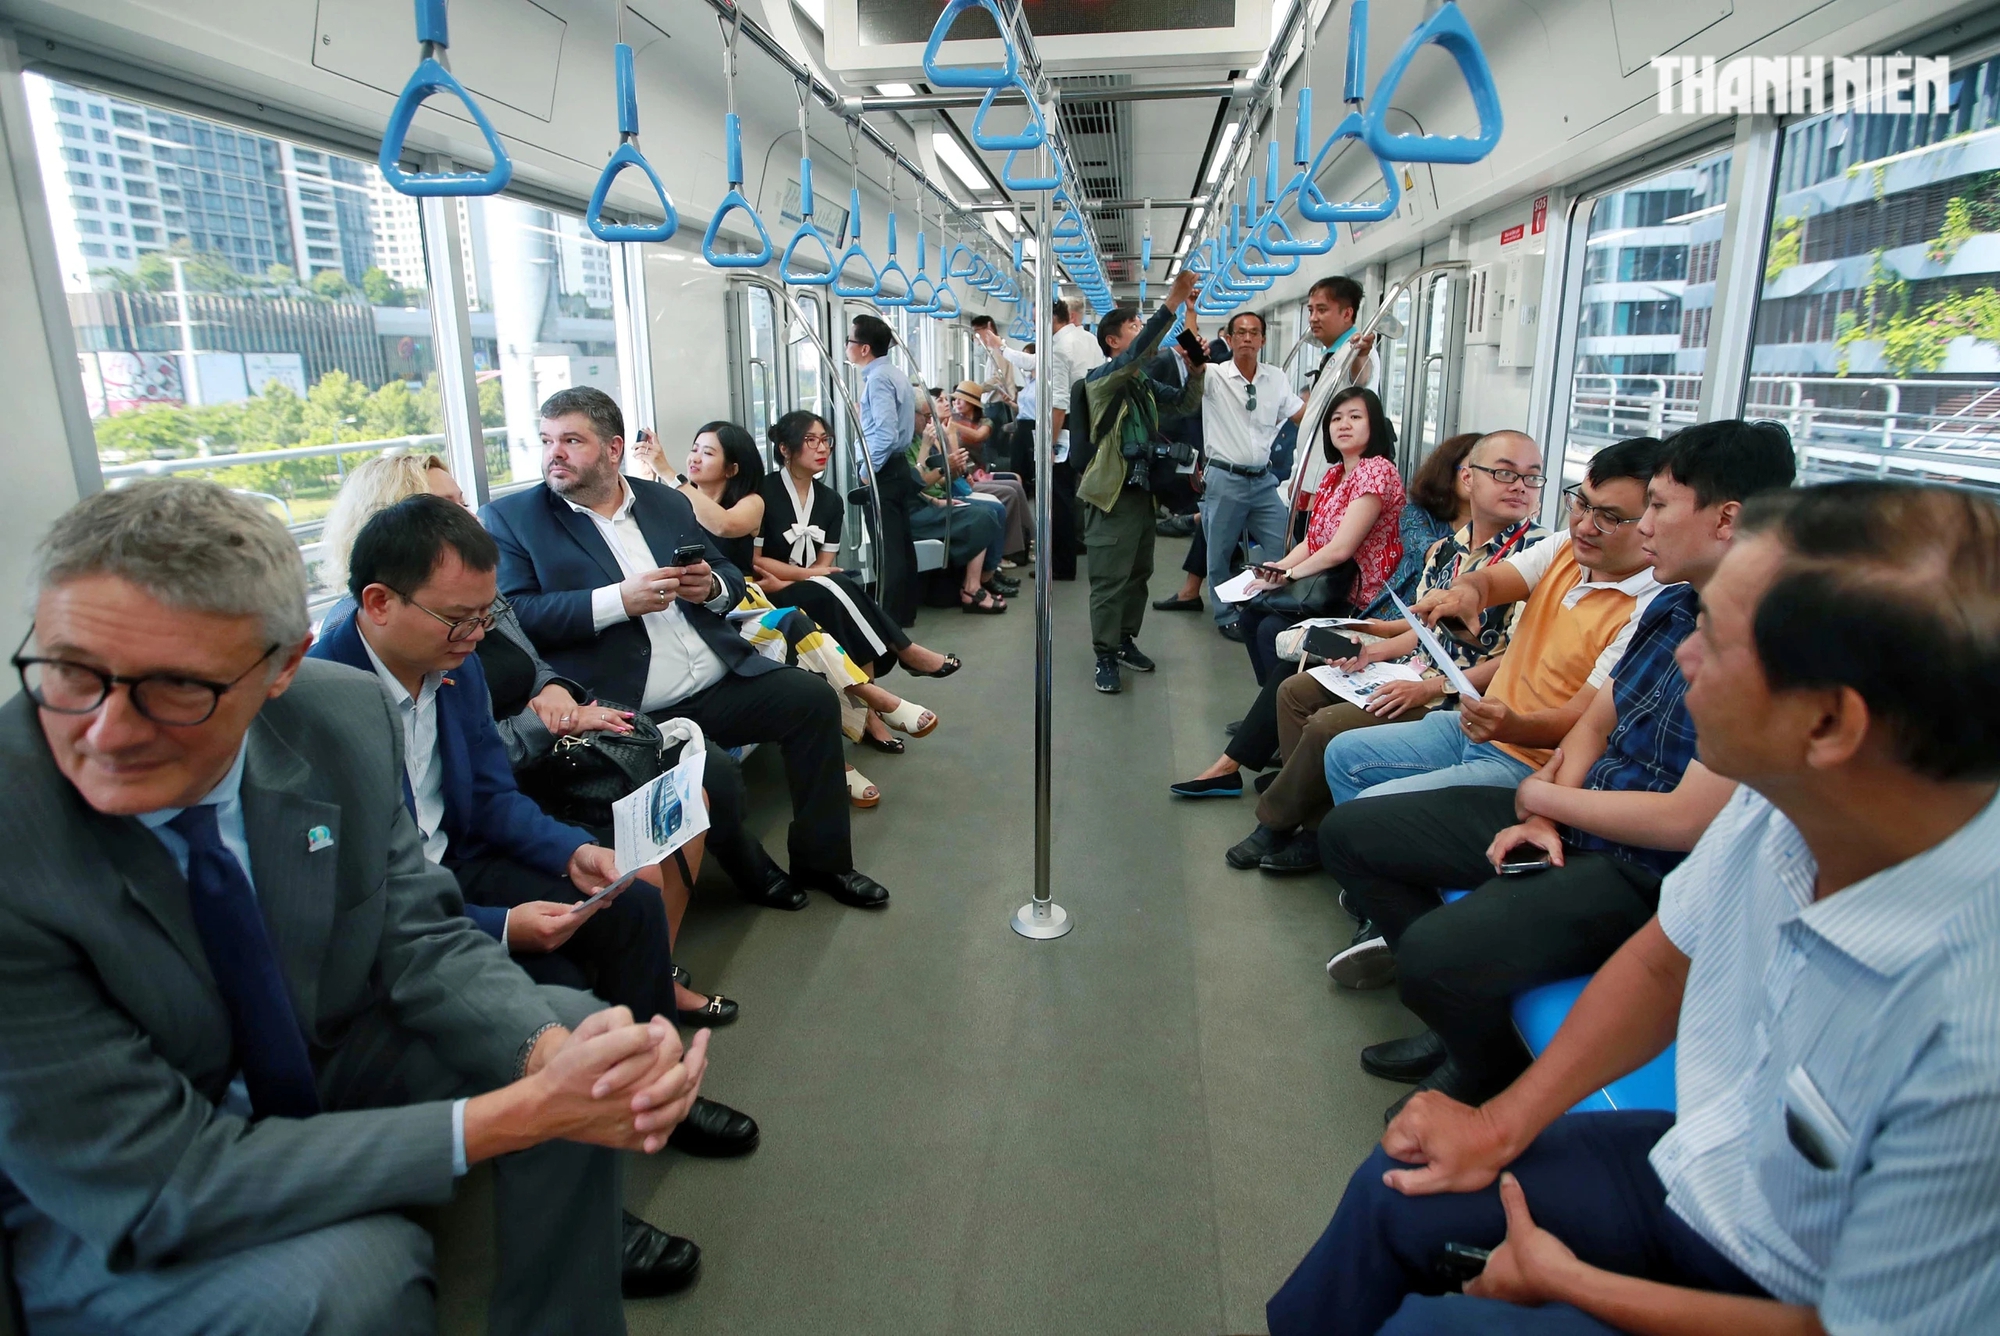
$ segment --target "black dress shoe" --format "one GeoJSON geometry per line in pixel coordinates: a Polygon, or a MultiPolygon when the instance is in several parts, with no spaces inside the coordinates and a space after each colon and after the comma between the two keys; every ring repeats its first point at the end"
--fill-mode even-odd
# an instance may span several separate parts
{"type": "Polygon", "coordinates": [[[1228,848],[1224,854],[1227,865],[1238,870],[1248,870],[1258,866],[1261,859],[1282,845],[1286,838],[1285,834],[1272,828],[1259,824],[1249,836],[1228,848]]]}
{"type": "Polygon", "coordinates": [[[814,872],[797,874],[797,879],[809,889],[822,892],[842,903],[856,908],[883,908],[889,903],[890,894],[885,888],[868,876],[857,871],[850,870],[842,872],[814,872]]]}
{"type": "Polygon", "coordinates": [[[806,892],[794,883],[784,870],[766,857],[761,874],[762,880],[747,885],[739,883],[739,897],[747,903],[757,906],[789,911],[803,910],[809,901],[806,892]]]}
{"type": "Polygon", "coordinates": [[[678,1007],[679,1024],[691,1028],[720,1028],[732,1024],[738,1017],[740,1009],[737,1002],[718,994],[710,994],[702,1006],[696,1008],[678,1007]]]}
{"type": "Polygon", "coordinates": [[[1319,871],[1321,867],[1317,831],[1302,830],[1261,859],[1258,865],[1264,873],[1282,876],[1301,875],[1319,871]]]}
{"type": "Polygon", "coordinates": [[[745,1155],[757,1148],[760,1135],[758,1125],[751,1117],[706,1097],[696,1097],[687,1117],[670,1135],[667,1144],[688,1154],[711,1158],[727,1158],[745,1155]]]}
{"type": "Polygon", "coordinates": [[[1433,1090],[1461,1103],[1476,1107],[1500,1093],[1508,1083],[1484,1080],[1465,1072],[1454,1059],[1447,1057],[1439,1066],[1384,1112],[1385,1125],[1393,1120],[1416,1094],[1423,1091],[1433,1090]]]}
{"type": "Polygon", "coordinates": [[[1247,634],[1238,621],[1218,625],[1218,632],[1226,639],[1239,643],[1247,643],[1247,634]]]}
{"type": "Polygon", "coordinates": [[[700,1264],[700,1248],[689,1239],[668,1234],[626,1211],[623,1216],[622,1293],[626,1299],[658,1297],[684,1289],[696,1278],[700,1264]]]}
{"type": "Polygon", "coordinates": [[[1156,610],[1164,612],[1201,612],[1204,608],[1203,600],[1198,596],[1191,598],[1182,598],[1177,595],[1167,598],[1154,600],[1151,606],[1156,610]]]}
{"type": "Polygon", "coordinates": [[[1364,1071],[1384,1079],[1416,1084],[1432,1073],[1446,1060],[1447,1050],[1435,1031],[1428,1029],[1417,1035],[1371,1045],[1362,1050],[1360,1061],[1364,1071]]]}

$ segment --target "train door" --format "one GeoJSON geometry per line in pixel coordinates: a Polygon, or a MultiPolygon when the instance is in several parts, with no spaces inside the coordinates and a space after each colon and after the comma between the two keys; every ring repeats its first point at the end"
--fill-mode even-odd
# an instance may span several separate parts
{"type": "Polygon", "coordinates": [[[1413,316],[1415,302],[1408,286],[1401,286],[1391,302],[1387,327],[1378,343],[1382,364],[1380,394],[1384,409],[1396,429],[1399,441],[1406,437],[1409,418],[1407,405],[1411,380],[1410,372],[1416,331],[1413,316]],[[1396,331],[1396,337],[1388,337],[1389,331],[1396,331]]]}
{"type": "Polygon", "coordinates": [[[768,456],[767,431],[786,410],[790,387],[778,336],[779,315],[772,292],[755,282],[740,280],[732,283],[728,300],[732,405],[735,418],[755,437],[768,456]]]}
{"type": "Polygon", "coordinates": [[[1448,272],[1429,276],[1422,293],[1421,317],[1413,346],[1423,349],[1414,363],[1408,413],[1414,430],[1399,434],[1403,444],[1402,463],[1406,475],[1412,474],[1425,456],[1448,436],[1456,433],[1463,357],[1462,318],[1463,284],[1448,272]]]}

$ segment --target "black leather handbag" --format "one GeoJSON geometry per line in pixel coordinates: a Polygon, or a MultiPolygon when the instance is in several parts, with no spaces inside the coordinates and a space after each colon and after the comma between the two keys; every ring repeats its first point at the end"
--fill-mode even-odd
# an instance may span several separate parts
{"type": "MultiPolygon", "coordinates": [[[[550,752],[527,767],[518,777],[520,789],[556,819],[597,830],[612,826],[612,804],[662,774],[673,762],[667,755],[667,743],[659,727],[636,709],[631,716],[632,733],[595,731],[558,738],[550,752]]],[[[608,709],[625,709],[608,701],[598,701],[608,709]]]]}
{"type": "Polygon", "coordinates": [[[1349,610],[1349,597],[1358,569],[1350,560],[1325,571],[1288,583],[1285,587],[1260,593],[1248,602],[1247,608],[1252,611],[1297,619],[1343,615],[1349,610]]]}

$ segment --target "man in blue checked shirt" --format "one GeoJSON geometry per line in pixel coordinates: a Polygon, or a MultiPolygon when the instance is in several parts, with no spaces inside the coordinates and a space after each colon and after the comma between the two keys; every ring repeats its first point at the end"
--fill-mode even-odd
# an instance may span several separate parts
{"type": "Polygon", "coordinates": [[[1662,888],[1658,913],[1598,973],[1545,1053],[1505,1092],[1477,1108],[1430,1092],[1414,1098],[1353,1178],[1329,1229],[1267,1309],[1273,1336],[1310,1332],[1950,1333],[2000,1330],[2000,711],[2000,506],[1970,492],[1858,481],[1760,496],[1744,507],[1736,543],[1702,592],[1701,625],[1678,652],[1704,766],[1741,786],[1662,888]],[[1675,1041],[1678,1112],[1565,1113],[1580,1097],[1656,1057],[1675,1041]],[[1447,1241],[1493,1251],[1463,1294],[1448,1293],[1432,1267],[1447,1241]]]}

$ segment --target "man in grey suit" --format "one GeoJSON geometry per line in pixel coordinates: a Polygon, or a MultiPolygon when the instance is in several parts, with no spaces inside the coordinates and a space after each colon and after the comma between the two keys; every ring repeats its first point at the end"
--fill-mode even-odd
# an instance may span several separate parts
{"type": "Polygon", "coordinates": [[[469,1164],[496,1160],[498,1279],[491,1305],[494,1332],[623,1333],[617,1149],[658,1150],[697,1094],[706,1062],[706,1031],[683,1050],[671,1022],[640,1023],[573,990],[537,987],[467,918],[453,877],[426,862],[402,795],[401,727],[376,681],[347,667],[308,661],[305,572],[288,532],[254,504],[209,483],[165,479],[91,497],[58,520],[42,546],[31,641],[16,656],[24,690],[0,709],[0,1123],[0,1204],[29,1321],[35,1333],[404,1333],[434,1329],[429,1239],[400,1208],[445,1202],[469,1164]]]}

